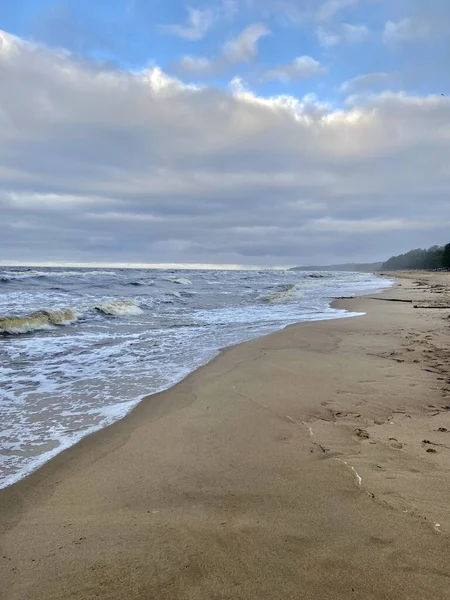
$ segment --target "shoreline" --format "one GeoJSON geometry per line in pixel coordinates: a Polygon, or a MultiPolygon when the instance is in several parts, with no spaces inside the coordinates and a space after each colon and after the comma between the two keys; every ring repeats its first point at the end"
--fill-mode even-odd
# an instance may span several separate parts
{"type": "MultiPolygon", "coordinates": [[[[19,473],[6,478],[7,484],[0,486],[0,494],[5,490],[27,479],[31,476],[38,472],[50,462],[56,459],[59,455],[67,452],[79,444],[85,439],[111,427],[125,419],[143,402],[149,401],[153,397],[166,392],[172,389],[198,370],[206,366],[221,355],[222,352],[250,341],[274,334],[289,327],[311,322],[318,322],[343,318],[352,318],[361,315],[355,314],[337,315],[319,319],[314,319],[310,321],[300,321],[288,324],[268,333],[221,348],[217,348],[215,355],[205,363],[200,365],[183,377],[164,389],[153,393],[145,393],[134,400],[128,402],[131,406],[122,415],[99,427],[93,427],[86,433],[81,434],[76,441],[65,443],[62,448],[58,447],[50,451],[45,459],[41,461],[41,456],[36,457],[36,459],[25,472],[19,473]]],[[[329,300],[329,308],[352,313],[344,307],[340,308],[334,303],[339,302],[339,298],[334,298],[329,300]]],[[[371,294],[380,294],[396,286],[395,281],[391,287],[386,287],[371,294]]],[[[355,296],[355,298],[366,296],[366,294],[355,296]]],[[[374,273],[373,276],[381,278],[381,276],[374,273]]]]}
{"type": "Polygon", "coordinates": [[[38,600],[46,598],[163,599],[287,598],[444,599],[448,593],[450,513],[447,500],[450,489],[450,411],[445,408],[449,332],[435,303],[450,300],[450,281],[445,276],[415,274],[380,295],[407,302],[387,302],[365,296],[333,302],[336,307],[367,314],[362,317],[300,323],[221,351],[217,357],[168,390],[148,397],[123,419],[81,440],[26,478],[0,491],[3,595],[2,599],[38,600]]]}

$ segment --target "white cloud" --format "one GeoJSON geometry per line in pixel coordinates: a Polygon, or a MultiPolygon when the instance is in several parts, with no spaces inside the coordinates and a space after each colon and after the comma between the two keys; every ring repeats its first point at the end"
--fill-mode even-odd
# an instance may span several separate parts
{"type": "Polygon", "coordinates": [[[204,57],[195,57],[188,55],[186,55],[179,60],[178,67],[182,71],[186,73],[201,74],[205,74],[210,73],[214,66],[213,62],[208,59],[204,57]]]}
{"type": "Polygon", "coordinates": [[[382,72],[374,72],[371,73],[359,75],[342,83],[340,87],[340,90],[345,93],[357,93],[371,88],[375,86],[388,86],[398,77],[397,74],[382,72]]]}
{"type": "Polygon", "coordinates": [[[256,57],[258,50],[258,43],[260,39],[270,34],[269,29],[264,25],[260,23],[254,23],[245,28],[236,38],[231,40],[224,45],[223,50],[223,54],[230,62],[247,62],[256,57]]]}
{"type": "Polygon", "coordinates": [[[427,37],[431,34],[432,29],[429,21],[411,18],[405,18],[399,21],[395,22],[389,20],[386,22],[384,30],[383,37],[385,43],[407,42],[427,37]]]}
{"type": "Polygon", "coordinates": [[[354,25],[354,24],[343,23],[334,27],[334,30],[328,30],[322,26],[317,27],[316,34],[319,42],[323,47],[328,48],[344,43],[360,43],[366,40],[369,36],[369,30],[367,26],[363,24],[354,25]]]}
{"type": "Polygon", "coordinates": [[[312,96],[301,98],[286,95],[265,98],[248,89],[242,81],[235,81],[232,91],[191,87],[155,68],[136,73],[121,71],[75,60],[70,54],[27,43],[4,33],[0,47],[0,146],[3,152],[0,170],[0,205],[3,260],[52,260],[128,262],[185,262],[279,264],[375,259],[416,246],[448,242],[450,179],[448,167],[450,99],[439,96],[425,97],[386,93],[356,97],[343,110],[327,106],[312,96]]]}
{"type": "Polygon", "coordinates": [[[318,15],[319,20],[328,20],[335,16],[339,12],[346,9],[355,7],[361,0],[328,0],[322,4],[319,10],[318,15]]]}
{"type": "Polygon", "coordinates": [[[326,48],[330,48],[337,45],[341,43],[341,37],[337,34],[327,30],[321,26],[316,29],[316,35],[319,42],[322,47],[326,48]]]}
{"type": "Polygon", "coordinates": [[[433,230],[450,225],[450,218],[443,224],[436,220],[429,219],[423,220],[408,220],[400,218],[392,219],[349,219],[337,219],[326,217],[314,221],[309,224],[312,230],[324,232],[334,232],[338,231],[342,233],[352,234],[369,233],[383,234],[390,231],[415,230],[419,230],[427,228],[433,230]]]}
{"type": "Polygon", "coordinates": [[[159,28],[162,32],[180,37],[192,41],[196,41],[202,39],[210,29],[214,22],[214,14],[212,10],[208,9],[202,10],[188,7],[188,16],[187,23],[184,25],[177,24],[169,25],[160,25],[159,28]]]}
{"type": "Polygon", "coordinates": [[[369,34],[369,30],[367,26],[362,24],[355,25],[351,24],[344,23],[342,26],[343,34],[343,38],[346,42],[353,43],[359,43],[363,41],[367,38],[369,34]]]}
{"type": "Polygon", "coordinates": [[[296,57],[291,63],[285,65],[281,65],[267,72],[262,79],[267,80],[272,80],[277,79],[283,82],[299,79],[304,79],[316,76],[324,73],[326,69],[322,66],[320,62],[309,56],[296,57]]]}
{"type": "Polygon", "coordinates": [[[247,93],[249,90],[248,86],[246,82],[242,77],[236,76],[232,78],[232,79],[229,83],[229,89],[237,95],[247,93]]]}
{"type": "Polygon", "coordinates": [[[207,76],[230,68],[233,64],[241,62],[249,62],[257,57],[258,49],[258,43],[261,38],[270,34],[270,31],[263,25],[259,23],[248,25],[236,38],[230,40],[223,45],[218,56],[212,60],[205,57],[199,57],[185,56],[181,58],[175,66],[176,70],[182,73],[201,75],[207,76]]]}

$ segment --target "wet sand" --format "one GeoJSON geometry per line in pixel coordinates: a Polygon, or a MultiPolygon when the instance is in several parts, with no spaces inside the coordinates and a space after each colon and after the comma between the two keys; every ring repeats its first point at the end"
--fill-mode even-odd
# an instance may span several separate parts
{"type": "Polygon", "coordinates": [[[0,598],[10,600],[89,599],[120,600],[374,599],[437,600],[450,598],[450,319],[450,274],[413,274],[402,275],[399,287],[374,297],[337,301],[338,306],[368,313],[363,317],[301,324],[232,348],[170,390],[148,398],[124,420],[82,441],[18,484],[0,492],[0,598]]]}

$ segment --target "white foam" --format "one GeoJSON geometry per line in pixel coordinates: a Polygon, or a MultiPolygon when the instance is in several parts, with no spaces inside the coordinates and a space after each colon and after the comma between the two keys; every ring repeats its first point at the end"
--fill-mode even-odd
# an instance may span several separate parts
{"type": "Polygon", "coordinates": [[[184,285],[192,285],[192,281],[189,280],[189,279],[182,277],[170,277],[172,278],[167,278],[167,281],[169,281],[175,284],[184,285]]]}
{"type": "Polygon", "coordinates": [[[270,304],[281,304],[293,301],[298,300],[304,297],[302,292],[298,288],[298,284],[290,284],[283,286],[277,291],[262,295],[258,298],[270,304]]]}
{"type": "Polygon", "coordinates": [[[41,271],[37,270],[17,271],[8,271],[10,270],[0,273],[1,279],[6,281],[23,280],[34,278],[41,278],[45,277],[54,278],[76,277],[99,276],[107,276],[116,277],[117,273],[113,271],[102,271],[98,270],[84,271],[41,271]]]}
{"type": "Polygon", "coordinates": [[[99,311],[107,315],[112,316],[117,316],[138,315],[143,314],[143,311],[137,304],[134,300],[120,300],[116,301],[111,301],[102,303],[95,306],[94,308],[99,311]]]}
{"type": "Polygon", "coordinates": [[[75,311],[71,309],[56,309],[52,310],[39,311],[23,316],[7,316],[0,319],[0,333],[15,334],[23,334],[41,330],[50,330],[55,326],[60,326],[72,324],[77,321],[80,315],[75,311]]]}

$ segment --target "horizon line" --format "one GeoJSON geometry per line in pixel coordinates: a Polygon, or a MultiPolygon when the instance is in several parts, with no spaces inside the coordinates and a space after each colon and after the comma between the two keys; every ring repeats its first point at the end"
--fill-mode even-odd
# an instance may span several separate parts
{"type": "Polygon", "coordinates": [[[285,266],[262,266],[238,264],[220,264],[198,263],[150,263],[128,262],[96,262],[62,261],[24,261],[0,260],[0,267],[26,267],[55,268],[65,267],[68,268],[103,268],[140,269],[158,269],[162,270],[167,269],[190,270],[285,270],[290,268],[295,265],[285,266]]]}

